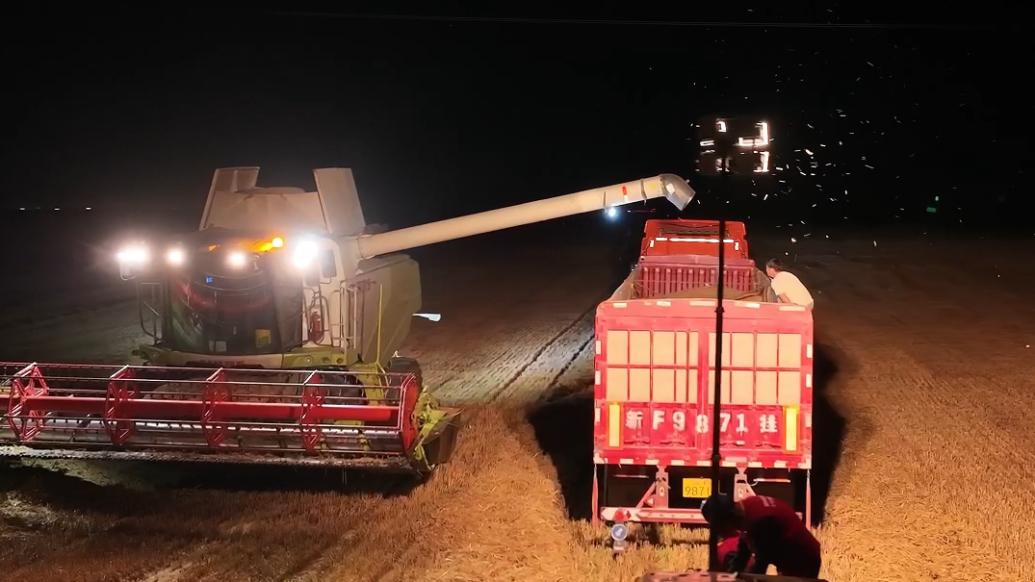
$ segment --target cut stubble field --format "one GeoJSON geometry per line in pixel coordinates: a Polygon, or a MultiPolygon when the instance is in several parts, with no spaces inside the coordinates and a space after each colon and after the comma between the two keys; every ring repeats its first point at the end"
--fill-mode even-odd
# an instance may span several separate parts
{"type": "MultiPolygon", "coordinates": [[[[343,484],[338,472],[219,469],[220,475],[190,475],[211,468],[62,464],[67,475],[32,464],[0,467],[0,578],[111,580],[630,580],[651,569],[692,569],[706,564],[705,531],[664,527],[653,544],[643,536],[617,561],[603,542],[606,533],[588,524],[591,467],[593,306],[608,293],[615,274],[606,257],[587,244],[505,251],[460,241],[424,254],[425,310],[443,313],[440,324],[416,320],[404,354],[421,360],[426,382],[444,402],[466,407],[457,454],[425,484],[359,476],[343,484]]],[[[842,236],[790,245],[768,237],[752,241],[758,259],[783,252],[817,295],[817,400],[815,481],[823,520],[816,530],[824,549],[823,577],[835,581],[892,580],[1026,580],[1035,569],[1035,486],[1035,415],[1030,404],[1035,388],[1035,310],[1028,296],[1035,283],[1034,242],[936,239],[916,235],[861,240],[842,236]]],[[[5,359],[111,360],[114,349],[133,340],[132,316],[107,308],[38,323],[10,326],[0,350],[5,359]],[[73,324],[80,339],[53,336],[73,324]]]]}

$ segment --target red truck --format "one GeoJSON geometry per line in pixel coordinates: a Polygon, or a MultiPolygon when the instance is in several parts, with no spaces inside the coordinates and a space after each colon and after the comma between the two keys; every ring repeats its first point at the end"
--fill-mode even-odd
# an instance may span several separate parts
{"type": "MultiPolygon", "coordinates": [[[[711,238],[712,242],[695,242],[694,252],[709,248],[712,255],[658,254],[659,234],[706,230],[714,221],[650,221],[646,230],[642,256],[633,273],[596,312],[593,520],[653,523],[704,523],[699,506],[711,493],[710,469],[714,385],[717,234],[682,238],[711,238]]],[[[766,301],[768,280],[748,257],[743,223],[726,234],[733,252],[726,264],[722,364],[722,409],[720,417],[722,472],[721,489],[738,499],[753,494],[772,495],[792,503],[806,520],[811,520],[810,472],[812,460],[813,320],[806,308],[766,301]]],[[[688,248],[668,245],[669,251],[682,252],[688,248]]]]}

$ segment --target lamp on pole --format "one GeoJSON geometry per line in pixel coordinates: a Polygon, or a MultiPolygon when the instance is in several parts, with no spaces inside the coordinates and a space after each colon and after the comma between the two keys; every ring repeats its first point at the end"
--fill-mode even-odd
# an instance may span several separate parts
{"type": "MultiPolygon", "coordinates": [[[[715,189],[723,200],[729,196],[729,181],[736,177],[755,177],[770,173],[770,128],[768,122],[744,117],[708,116],[698,122],[700,151],[697,169],[700,176],[717,177],[719,186],[715,189]]],[[[720,446],[722,377],[723,325],[724,308],[726,217],[721,209],[718,218],[718,268],[716,286],[715,358],[713,368],[714,382],[712,424],[711,491],[718,492],[720,483],[721,453],[720,446]]],[[[716,571],[722,569],[717,556],[718,531],[712,523],[709,538],[709,570],[716,571]]]]}

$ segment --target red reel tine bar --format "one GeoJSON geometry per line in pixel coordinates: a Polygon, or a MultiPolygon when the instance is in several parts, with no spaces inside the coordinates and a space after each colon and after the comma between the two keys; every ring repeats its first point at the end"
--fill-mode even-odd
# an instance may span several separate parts
{"type": "Polygon", "coordinates": [[[19,363],[1,363],[0,394],[7,391],[1,440],[40,451],[37,456],[114,457],[310,464],[406,468],[407,458],[417,435],[412,416],[418,394],[414,376],[315,370],[266,370],[19,363]]]}

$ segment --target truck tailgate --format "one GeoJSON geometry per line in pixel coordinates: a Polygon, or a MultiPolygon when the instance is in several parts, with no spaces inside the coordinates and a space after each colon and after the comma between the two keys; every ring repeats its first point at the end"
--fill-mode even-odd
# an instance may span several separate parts
{"type": "MultiPolygon", "coordinates": [[[[715,343],[715,299],[633,300],[608,300],[599,306],[596,319],[595,394],[595,462],[629,465],[705,465],[710,463],[715,343]]],[[[813,362],[813,326],[811,313],[798,306],[725,300],[722,383],[721,443],[724,466],[807,468],[811,465],[813,362]]]]}

